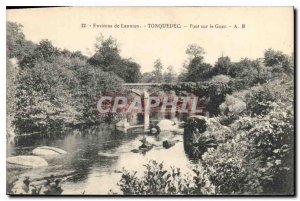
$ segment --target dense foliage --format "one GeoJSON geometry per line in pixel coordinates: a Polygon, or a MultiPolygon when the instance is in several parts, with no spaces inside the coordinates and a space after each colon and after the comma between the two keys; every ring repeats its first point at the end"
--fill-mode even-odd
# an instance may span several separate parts
{"type": "Polygon", "coordinates": [[[175,83],[177,80],[177,75],[174,71],[173,67],[172,66],[168,66],[165,72],[164,69],[164,65],[163,65],[161,60],[159,59],[158,59],[154,61],[153,71],[144,73],[142,74],[141,79],[140,81],[143,83],[175,83]]]}
{"type": "MultiPolygon", "coordinates": [[[[186,122],[187,126],[192,126],[189,130],[192,134],[198,136],[197,141],[192,140],[190,145],[203,147],[201,154],[197,155],[199,164],[195,164],[193,171],[199,171],[189,182],[189,191],[179,189],[185,189],[187,183],[170,181],[177,187],[175,192],[170,190],[167,186],[161,186],[152,180],[146,182],[147,176],[155,173],[156,164],[147,164],[147,170],[142,177],[138,177],[134,174],[125,171],[121,180],[121,190],[127,194],[142,194],[147,188],[156,189],[149,194],[194,194],[229,194],[261,194],[290,195],[294,194],[294,115],[294,70],[293,57],[270,49],[266,50],[263,59],[252,60],[245,58],[233,64],[228,57],[221,57],[213,68],[203,69],[203,60],[200,55],[204,53],[200,48],[190,52],[195,52],[190,58],[187,70],[180,78],[185,78],[187,82],[171,85],[166,84],[161,87],[165,90],[173,90],[177,93],[184,91],[190,92],[202,97],[207,97],[207,110],[212,118],[206,117],[194,122],[186,122]],[[195,72],[198,70],[204,73],[191,79],[195,82],[190,82],[188,72],[195,72]],[[208,185],[204,188],[203,184],[197,187],[198,191],[194,191],[196,186],[195,178],[208,185]],[[138,185],[138,189],[131,188],[131,185],[138,185]],[[217,142],[217,146],[211,146],[212,142],[217,142]],[[198,59],[198,64],[194,65],[195,59],[198,59]],[[124,188],[125,184],[130,188],[124,188]],[[203,124],[204,120],[208,122],[203,124]]],[[[182,175],[176,181],[185,181],[186,177],[182,175]]],[[[172,174],[166,170],[165,175],[172,174]]],[[[168,181],[167,177],[164,181],[168,181]]]]}
{"type": "Polygon", "coordinates": [[[97,38],[98,42],[96,45],[96,52],[92,57],[88,59],[88,63],[96,68],[100,68],[102,70],[106,72],[113,72],[118,76],[124,80],[125,82],[130,83],[138,82],[139,81],[141,76],[140,69],[140,65],[130,59],[125,59],[120,56],[120,50],[118,46],[117,42],[114,38],[110,37],[105,40],[102,35],[101,37],[97,38]]]}
{"type": "Polygon", "coordinates": [[[122,178],[118,184],[122,192],[126,195],[180,195],[193,194],[198,195],[212,193],[207,191],[210,190],[208,187],[209,186],[202,177],[201,173],[196,169],[194,169],[194,175],[186,175],[182,174],[180,168],[176,168],[172,167],[170,170],[164,168],[163,163],[158,163],[155,161],[149,161],[149,164],[144,165],[146,169],[142,177],[140,178],[136,176],[137,172],[131,173],[123,169],[122,178]]]}
{"type": "Polygon", "coordinates": [[[61,130],[66,126],[74,126],[80,124],[95,123],[102,120],[97,114],[96,107],[97,101],[100,96],[116,92],[125,93],[120,85],[124,82],[166,82],[171,84],[165,84],[160,87],[164,90],[173,91],[178,94],[184,91],[192,93],[201,98],[205,97],[208,115],[197,122],[187,122],[186,126],[192,133],[200,137],[198,141],[190,143],[194,145],[203,143],[203,152],[197,156],[199,162],[192,167],[193,175],[183,175],[178,168],[165,169],[162,163],[151,161],[145,165],[146,171],[140,176],[135,172],[123,171],[119,186],[123,194],[145,194],[149,195],[158,194],[294,194],[294,113],[294,58],[281,52],[270,49],[266,50],[262,59],[252,59],[244,58],[237,62],[232,62],[228,56],[221,56],[213,66],[204,62],[204,49],[195,44],[189,45],[186,51],[189,57],[188,61],[184,64],[185,69],[178,77],[170,66],[167,72],[163,72],[163,64],[159,59],[154,62],[154,71],[141,75],[139,65],[130,59],[122,58],[116,40],[111,37],[107,39],[100,37],[96,45],[96,52],[90,59],[79,52],[71,52],[67,50],[61,50],[53,45],[51,41],[43,40],[36,44],[26,40],[22,30],[22,26],[8,21],[7,29],[7,131],[9,136],[31,132],[39,132],[57,129],[61,130]],[[177,81],[182,81],[177,84],[172,84],[177,81]]]}
{"type": "MultiPolygon", "coordinates": [[[[242,95],[238,93],[233,94],[239,107],[233,111],[229,109],[233,99],[232,97],[222,107],[227,108],[227,112],[232,114],[227,118],[233,118],[228,126],[233,134],[233,138],[224,143],[220,144],[217,149],[211,149],[202,156],[203,160],[202,163],[211,181],[216,187],[216,193],[221,194],[293,194],[293,159],[294,119],[293,96],[293,81],[284,79],[275,80],[262,86],[253,87],[242,95]],[[242,99],[245,98],[244,104],[242,99]],[[243,98],[237,98],[238,96],[243,98]]],[[[219,118],[226,118],[222,116],[219,118]]]]}
{"type": "Polygon", "coordinates": [[[131,60],[122,58],[119,54],[119,50],[114,39],[110,37],[106,40],[102,38],[96,45],[96,53],[93,57],[89,58],[85,56],[79,51],[73,52],[66,50],[62,50],[56,47],[48,40],[43,40],[36,44],[26,40],[22,30],[22,26],[8,21],[7,26],[7,80],[8,90],[7,95],[8,107],[8,134],[16,133],[21,134],[31,132],[38,132],[55,129],[61,129],[66,126],[98,122],[104,120],[97,115],[97,101],[100,96],[113,92],[122,92],[121,84],[125,81],[130,82],[134,82],[138,81],[140,74],[140,66],[131,60]]]}

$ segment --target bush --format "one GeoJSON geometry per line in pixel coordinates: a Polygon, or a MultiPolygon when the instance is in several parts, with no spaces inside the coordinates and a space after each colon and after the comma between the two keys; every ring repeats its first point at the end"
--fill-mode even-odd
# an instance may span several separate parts
{"type": "Polygon", "coordinates": [[[213,193],[213,187],[209,185],[209,182],[205,181],[204,176],[196,169],[193,170],[194,174],[193,177],[190,175],[182,175],[180,168],[171,168],[171,170],[167,170],[163,168],[163,163],[158,163],[152,159],[148,164],[144,165],[146,167],[146,171],[144,173],[141,177],[136,177],[137,171],[131,173],[123,169],[122,177],[119,183],[120,189],[125,195],[190,195],[195,194],[200,195],[204,193],[207,194],[213,193]]]}
{"type": "Polygon", "coordinates": [[[250,90],[246,96],[248,101],[246,114],[233,122],[230,126],[231,131],[234,135],[233,139],[227,138],[228,139],[225,143],[221,144],[215,149],[209,149],[202,157],[203,161],[202,163],[210,181],[215,185],[217,194],[293,194],[293,157],[294,123],[292,84],[291,80],[275,80],[262,86],[254,87],[250,90]],[[251,117],[247,116],[249,113],[251,117]]]}
{"type": "Polygon", "coordinates": [[[19,83],[17,86],[17,103],[15,123],[19,133],[34,132],[48,130],[53,128],[57,129],[61,129],[66,125],[71,125],[79,123],[95,123],[101,120],[97,114],[97,97],[113,91],[115,92],[119,90],[123,81],[114,74],[110,72],[104,72],[89,65],[84,61],[77,58],[70,58],[62,56],[58,56],[50,62],[41,61],[37,61],[34,65],[29,68],[25,68],[20,72],[19,79],[19,83]]]}
{"type": "Polygon", "coordinates": [[[234,120],[235,120],[244,113],[245,113],[246,109],[246,103],[240,99],[235,97],[231,95],[226,95],[225,101],[219,106],[220,112],[221,110],[221,115],[222,115],[226,116],[227,120],[231,122],[234,120]]]}
{"type": "Polygon", "coordinates": [[[212,77],[211,81],[213,82],[228,83],[230,81],[230,77],[225,75],[217,75],[213,77],[212,77]]]}

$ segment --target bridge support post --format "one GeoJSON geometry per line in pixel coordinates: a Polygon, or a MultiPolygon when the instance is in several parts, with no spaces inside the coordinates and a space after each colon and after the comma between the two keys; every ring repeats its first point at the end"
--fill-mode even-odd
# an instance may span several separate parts
{"type": "Polygon", "coordinates": [[[150,108],[149,101],[149,95],[147,91],[148,90],[144,90],[144,131],[145,131],[149,130],[150,126],[150,110],[149,106],[150,108]]]}

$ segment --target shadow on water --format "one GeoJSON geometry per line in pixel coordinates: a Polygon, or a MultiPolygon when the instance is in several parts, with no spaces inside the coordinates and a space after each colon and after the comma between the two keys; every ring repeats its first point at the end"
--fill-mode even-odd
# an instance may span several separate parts
{"type": "MultiPolygon", "coordinates": [[[[35,134],[17,137],[14,144],[7,144],[7,157],[18,155],[30,155],[33,149],[40,146],[50,146],[60,148],[67,152],[66,156],[48,160],[49,166],[43,171],[48,174],[57,172],[61,169],[66,170],[74,170],[75,174],[67,179],[70,181],[77,182],[87,179],[93,166],[97,166],[104,170],[112,166],[112,164],[116,162],[116,158],[109,158],[98,156],[98,152],[111,152],[121,145],[137,137],[139,133],[135,131],[129,132],[125,135],[125,134],[115,129],[114,127],[103,124],[103,125],[80,129],[69,130],[64,134],[59,132],[48,135],[35,134]]],[[[9,170],[8,173],[17,174],[18,170],[9,170]]],[[[24,170],[19,170],[20,174],[24,173],[24,170]]]]}
{"type": "Polygon", "coordinates": [[[166,134],[166,137],[179,142],[167,150],[161,146],[165,136],[161,132],[160,136],[146,136],[149,141],[157,146],[145,154],[133,153],[130,151],[137,148],[141,145],[140,139],[145,135],[142,129],[135,129],[129,130],[125,133],[121,132],[111,125],[102,124],[97,126],[92,126],[84,128],[69,129],[63,133],[59,132],[48,134],[40,134],[28,135],[16,138],[14,144],[7,144],[7,157],[19,155],[31,155],[33,149],[40,146],[50,146],[59,148],[65,150],[67,154],[57,158],[51,159],[47,159],[48,167],[36,169],[25,170],[11,169],[7,172],[7,176],[11,177],[11,181],[20,180],[26,177],[34,178],[40,180],[51,175],[58,175],[63,177],[63,185],[64,193],[69,194],[79,194],[84,191],[91,194],[106,194],[110,188],[114,188],[119,180],[121,175],[117,173],[124,167],[129,170],[144,171],[144,165],[151,159],[157,160],[165,163],[166,167],[174,166],[179,167],[184,170],[189,171],[188,165],[192,158],[184,150],[182,135],[166,134]]]}

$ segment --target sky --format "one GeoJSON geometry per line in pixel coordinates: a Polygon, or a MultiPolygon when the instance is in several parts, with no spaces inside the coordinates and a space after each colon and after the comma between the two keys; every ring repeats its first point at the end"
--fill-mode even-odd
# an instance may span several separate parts
{"type": "Polygon", "coordinates": [[[23,31],[27,39],[37,43],[43,39],[48,39],[57,47],[74,51],[80,50],[83,54],[90,56],[95,52],[96,38],[101,34],[106,38],[111,36],[117,39],[121,52],[121,57],[130,58],[140,64],[142,73],[152,71],[154,61],[160,57],[165,69],[171,64],[177,73],[181,70],[184,62],[188,57],[185,52],[188,45],[195,43],[203,47],[205,51],[204,61],[213,65],[220,56],[229,56],[233,62],[245,58],[258,58],[263,57],[263,52],[269,48],[282,51],[287,54],[293,53],[294,45],[294,19],[292,7],[194,7],[72,7],[68,8],[44,8],[7,10],[7,20],[23,24],[23,31]],[[178,29],[160,29],[148,28],[148,23],[155,24],[180,24],[182,28],[178,29]],[[134,25],[139,25],[141,28],[114,28],[115,24],[134,25]],[[113,28],[93,28],[93,24],[102,25],[112,25],[113,28]],[[211,26],[215,28],[198,28],[190,25],[203,25],[211,26]],[[226,25],[228,28],[216,28],[216,25],[226,25]],[[87,28],[82,28],[81,24],[87,24],[87,28]],[[243,23],[246,28],[241,28],[243,23]],[[235,30],[234,25],[239,26],[235,30]]]}

